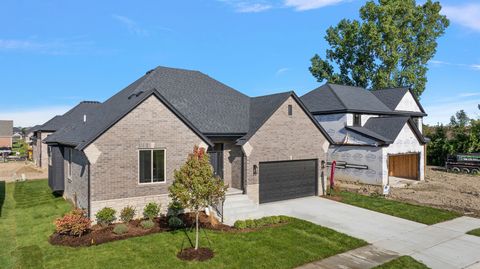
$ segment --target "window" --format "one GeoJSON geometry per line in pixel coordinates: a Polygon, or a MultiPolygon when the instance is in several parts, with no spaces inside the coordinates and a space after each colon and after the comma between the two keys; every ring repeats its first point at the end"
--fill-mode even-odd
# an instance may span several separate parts
{"type": "Polygon", "coordinates": [[[353,126],[361,126],[361,115],[359,114],[353,114],[353,126]]]}
{"type": "Polygon", "coordinates": [[[152,183],[165,182],[165,150],[139,150],[139,183],[152,183]]]}
{"type": "Polygon", "coordinates": [[[66,155],[67,157],[67,172],[68,178],[71,178],[72,176],[72,149],[68,148],[67,149],[66,155]]]}
{"type": "Polygon", "coordinates": [[[47,149],[48,155],[48,163],[51,167],[52,165],[52,147],[50,146],[49,145],[47,149]]]}
{"type": "Polygon", "coordinates": [[[288,105],[288,115],[291,116],[293,115],[293,109],[292,105],[288,105]]]}

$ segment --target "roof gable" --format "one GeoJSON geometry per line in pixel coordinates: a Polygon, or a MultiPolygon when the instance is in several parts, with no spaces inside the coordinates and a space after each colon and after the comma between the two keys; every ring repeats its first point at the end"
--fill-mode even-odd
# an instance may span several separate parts
{"type": "Polygon", "coordinates": [[[290,97],[299,105],[302,110],[309,118],[319,131],[322,133],[326,140],[333,144],[334,142],[324,129],[312,115],[308,110],[299,97],[292,91],[290,92],[280,93],[276,94],[251,98],[250,109],[250,125],[249,132],[243,137],[239,139],[239,144],[243,144],[251,138],[268,120],[290,97]]]}

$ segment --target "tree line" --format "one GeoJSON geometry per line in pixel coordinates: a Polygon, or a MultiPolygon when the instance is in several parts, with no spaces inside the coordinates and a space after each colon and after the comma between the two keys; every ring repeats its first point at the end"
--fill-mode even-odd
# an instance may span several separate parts
{"type": "Polygon", "coordinates": [[[432,140],[427,145],[427,164],[444,166],[447,155],[458,153],[480,153],[480,118],[473,119],[468,116],[464,110],[460,110],[450,118],[450,123],[446,125],[440,124],[433,126],[424,125],[424,135],[432,140]]]}

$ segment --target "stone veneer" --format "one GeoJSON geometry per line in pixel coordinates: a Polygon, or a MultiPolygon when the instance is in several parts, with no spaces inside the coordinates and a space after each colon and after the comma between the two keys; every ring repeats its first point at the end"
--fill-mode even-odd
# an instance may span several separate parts
{"type": "Polygon", "coordinates": [[[324,136],[296,101],[291,97],[285,101],[253,136],[248,141],[244,147],[251,148],[247,157],[246,171],[247,175],[247,196],[258,204],[259,200],[259,179],[260,169],[257,175],[253,175],[253,166],[266,161],[282,161],[308,159],[318,159],[318,194],[322,194],[323,189],[321,175],[321,161],[326,159],[326,153],[329,147],[329,143],[324,136]],[[293,112],[291,116],[288,115],[288,105],[292,105],[293,112]]]}

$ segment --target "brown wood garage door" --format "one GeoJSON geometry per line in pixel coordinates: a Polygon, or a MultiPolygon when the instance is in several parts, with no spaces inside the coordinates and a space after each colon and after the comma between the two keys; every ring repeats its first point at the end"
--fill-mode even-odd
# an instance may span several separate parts
{"type": "Polygon", "coordinates": [[[390,155],[389,158],[389,176],[404,178],[419,180],[419,153],[414,154],[390,155]]]}

